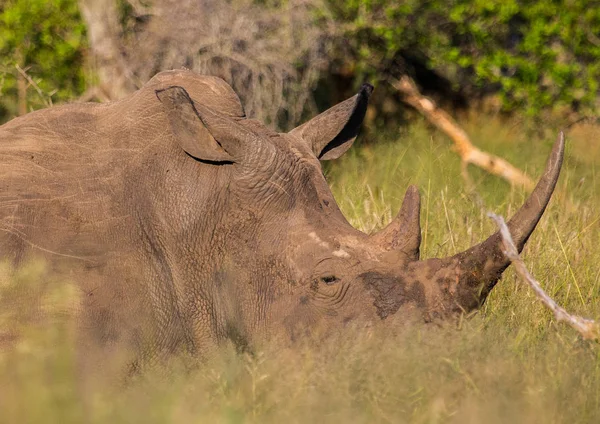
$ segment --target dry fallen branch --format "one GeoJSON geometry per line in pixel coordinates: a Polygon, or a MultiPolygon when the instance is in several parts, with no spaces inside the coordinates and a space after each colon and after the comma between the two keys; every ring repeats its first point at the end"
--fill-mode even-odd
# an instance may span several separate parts
{"type": "Polygon", "coordinates": [[[413,80],[409,76],[404,76],[399,80],[394,79],[390,80],[391,85],[401,93],[405,102],[419,111],[433,124],[450,137],[454,143],[457,151],[461,158],[463,165],[463,174],[466,179],[466,165],[473,164],[492,174],[502,177],[510,183],[523,186],[529,190],[533,190],[534,184],[529,176],[500,157],[492,155],[475,147],[464,130],[458,125],[450,115],[440,108],[431,100],[421,94],[413,80]]]}
{"type": "Polygon", "coordinates": [[[542,289],[540,284],[528,271],[515,246],[508,228],[503,218],[489,211],[488,216],[495,221],[499,228],[504,248],[504,254],[514,265],[518,274],[524,282],[530,286],[536,295],[542,302],[547,307],[553,312],[557,322],[561,321],[565,321],[573,328],[580,333],[583,338],[598,341],[600,338],[600,324],[593,320],[570,314],[560,306],[542,289]]]}

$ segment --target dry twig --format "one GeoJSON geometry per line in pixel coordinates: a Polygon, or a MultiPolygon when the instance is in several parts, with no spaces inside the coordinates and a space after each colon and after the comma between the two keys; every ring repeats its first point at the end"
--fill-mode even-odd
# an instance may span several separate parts
{"type": "Polygon", "coordinates": [[[540,284],[528,271],[515,246],[508,228],[503,218],[489,211],[488,216],[495,221],[499,228],[504,248],[504,254],[514,265],[518,274],[524,282],[530,286],[541,302],[553,312],[557,321],[565,321],[580,334],[585,339],[598,341],[600,338],[600,324],[593,320],[570,314],[553,300],[542,288],[540,284]]]}
{"type": "Polygon", "coordinates": [[[466,165],[471,164],[476,165],[490,173],[501,177],[513,184],[520,185],[530,190],[534,188],[534,183],[529,176],[503,159],[485,152],[474,146],[466,133],[454,120],[450,115],[440,108],[431,100],[421,94],[413,80],[407,76],[403,76],[400,80],[392,79],[389,83],[403,95],[404,101],[422,113],[428,120],[451,138],[463,163],[463,176],[469,181],[466,171],[466,165]]]}
{"type": "Polygon", "coordinates": [[[15,67],[22,78],[24,78],[36,91],[40,97],[42,101],[46,107],[51,107],[52,103],[51,94],[47,94],[43,92],[43,91],[33,79],[27,74],[27,70],[22,68],[17,64],[15,67]]]}

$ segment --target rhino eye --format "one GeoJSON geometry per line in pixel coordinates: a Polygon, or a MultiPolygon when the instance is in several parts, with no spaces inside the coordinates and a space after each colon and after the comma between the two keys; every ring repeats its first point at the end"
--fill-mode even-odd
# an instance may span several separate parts
{"type": "Polygon", "coordinates": [[[336,276],[332,275],[328,275],[320,278],[321,281],[326,284],[329,285],[336,283],[338,280],[338,278],[336,276]]]}

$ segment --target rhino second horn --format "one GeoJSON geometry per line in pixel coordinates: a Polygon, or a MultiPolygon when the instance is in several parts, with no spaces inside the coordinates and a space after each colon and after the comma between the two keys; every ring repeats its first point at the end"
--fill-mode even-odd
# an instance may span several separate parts
{"type": "Polygon", "coordinates": [[[420,221],[420,195],[418,189],[415,185],[410,185],[407,190],[400,211],[393,221],[384,228],[372,236],[373,242],[387,250],[393,250],[403,252],[409,260],[418,260],[420,253],[421,234],[420,221]]]}

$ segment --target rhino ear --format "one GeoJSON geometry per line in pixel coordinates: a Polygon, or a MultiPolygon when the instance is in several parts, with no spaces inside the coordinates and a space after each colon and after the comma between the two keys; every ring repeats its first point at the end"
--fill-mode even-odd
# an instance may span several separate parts
{"type": "Polygon", "coordinates": [[[183,150],[191,156],[201,160],[219,162],[236,162],[241,155],[243,142],[243,134],[237,134],[239,125],[223,116],[221,116],[207,108],[203,108],[199,111],[185,89],[179,86],[173,86],[166,89],[156,91],[156,95],[162,104],[175,138],[183,150]]]}
{"type": "Polygon", "coordinates": [[[302,139],[311,146],[314,153],[320,160],[329,160],[338,158],[352,145],[358,133],[366,112],[369,98],[373,90],[373,86],[365,83],[361,87],[357,95],[325,111],[309,121],[294,129],[289,133],[302,139]]]}

